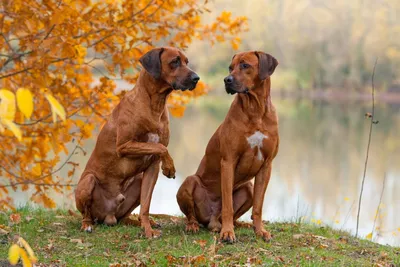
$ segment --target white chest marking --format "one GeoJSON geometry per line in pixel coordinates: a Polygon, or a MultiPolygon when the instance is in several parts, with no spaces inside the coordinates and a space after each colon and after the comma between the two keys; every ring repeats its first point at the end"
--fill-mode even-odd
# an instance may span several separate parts
{"type": "Polygon", "coordinates": [[[148,142],[151,143],[159,143],[159,138],[158,134],[150,133],[148,135],[148,142]]]}
{"type": "Polygon", "coordinates": [[[262,160],[263,159],[263,155],[262,154],[261,149],[263,145],[263,139],[268,139],[268,137],[269,136],[265,135],[259,131],[256,131],[254,134],[247,138],[248,143],[252,149],[255,147],[257,147],[258,151],[257,158],[258,160],[262,160]]]}

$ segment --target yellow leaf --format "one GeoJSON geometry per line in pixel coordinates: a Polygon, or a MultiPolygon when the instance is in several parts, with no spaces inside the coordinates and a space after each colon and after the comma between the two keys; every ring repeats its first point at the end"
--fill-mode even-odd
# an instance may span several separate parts
{"type": "Polygon", "coordinates": [[[372,234],[373,236],[372,232],[370,233],[366,236],[366,239],[371,240],[372,238],[372,234]]]}
{"type": "Polygon", "coordinates": [[[0,118],[5,119],[12,121],[14,120],[16,110],[15,101],[15,95],[10,91],[5,89],[1,89],[0,92],[0,118]]]}
{"type": "Polygon", "coordinates": [[[32,169],[32,173],[37,176],[40,176],[42,173],[41,165],[39,163],[35,165],[32,169]]]}
{"type": "Polygon", "coordinates": [[[21,247],[20,249],[20,254],[23,266],[24,267],[31,267],[33,266],[32,263],[29,258],[26,252],[21,247]]]}
{"type": "Polygon", "coordinates": [[[18,240],[19,243],[25,248],[29,255],[30,261],[33,261],[31,262],[35,263],[37,262],[37,258],[36,258],[32,249],[28,243],[27,243],[21,236],[18,240]]]}
{"type": "Polygon", "coordinates": [[[172,116],[177,117],[178,117],[178,118],[183,116],[184,115],[185,107],[186,106],[177,106],[173,107],[170,107],[169,109],[172,115],[172,116]]]}
{"type": "Polygon", "coordinates": [[[28,89],[23,88],[19,88],[16,93],[17,99],[17,104],[19,109],[24,115],[27,119],[30,119],[31,116],[33,111],[33,97],[31,93],[28,89]]]}
{"type": "Polygon", "coordinates": [[[349,198],[347,197],[344,198],[345,201],[349,201],[349,198]]]}
{"type": "Polygon", "coordinates": [[[64,108],[52,95],[48,94],[45,94],[46,98],[49,102],[52,110],[53,116],[53,122],[56,122],[56,115],[58,115],[64,122],[66,119],[66,113],[64,108]]]}
{"type": "Polygon", "coordinates": [[[11,121],[7,119],[3,119],[2,122],[5,126],[6,125],[8,129],[12,131],[13,133],[17,138],[20,142],[22,139],[22,135],[21,131],[18,126],[11,121]]]}
{"type": "Polygon", "coordinates": [[[9,252],[9,260],[10,264],[15,265],[17,264],[20,256],[20,247],[18,245],[14,244],[10,247],[9,252]]]}

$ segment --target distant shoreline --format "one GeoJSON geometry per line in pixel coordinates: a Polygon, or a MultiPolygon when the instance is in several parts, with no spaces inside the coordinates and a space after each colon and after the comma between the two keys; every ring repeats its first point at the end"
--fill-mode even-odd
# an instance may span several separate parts
{"type": "MultiPolygon", "coordinates": [[[[367,102],[371,101],[371,93],[364,93],[346,92],[343,90],[335,90],[337,91],[329,90],[323,90],[309,92],[305,91],[297,92],[287,91],[282,90],[278,92],[272,92],[272,97],[289,98],[305,98],[318,100],[339,101],[358,101],[367,102]]],[[[400,93],[394,92],[385,92],[381,93],[375,92],[375,102],[377,103],[381,102],[388,103],[393,103],[397,104],[400,103],[400,93]]]]}

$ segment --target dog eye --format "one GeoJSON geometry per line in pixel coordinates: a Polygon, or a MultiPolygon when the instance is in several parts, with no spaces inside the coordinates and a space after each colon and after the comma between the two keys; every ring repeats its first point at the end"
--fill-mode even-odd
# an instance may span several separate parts
{"type": "Polygon", "coordinates": [[[178,58],[174,60],[170,63],[172,68],[176,68],[180,66],[181,62],[179,58],[178,58]]]}
{"type": "Polygon", "coordinates": [[[246,69],[250,67],[250,65],[245,63],[241,63],[240,67],[242,68],[240,69],[246,69]]]}
{"type": "Polygon", "coordinates": [[[233,71],[233,67],[231,66],[229,66],[229,73],[233,71]]]}

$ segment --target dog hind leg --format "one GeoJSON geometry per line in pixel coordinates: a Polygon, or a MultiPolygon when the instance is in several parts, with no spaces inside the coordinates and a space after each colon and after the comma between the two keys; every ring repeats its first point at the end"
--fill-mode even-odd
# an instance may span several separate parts
{"type": "Polygon", "coordinates": [[[87,232],[92,232],[93,228],[93,223],[91,211],[92,204],[93,198],[93,191],[95,187],[96,181],[96,177],[92,174],[87,174],[81,178],[77,186],[75,193],[75,199],[77,208],[81,213],[83,217],[82,222],[81,229],[87,232]]]}
{"type": "Polygon", "coordinates": [[[210,209],[207,196],[207,192],[205,190],[201,185],[200,179],[197,175],[193,175],[186,178],[177,193],[177,200],[181,210],[187,217],[186,231],[191,232],[195,232],[199,231],[199,221],[203,224],[208,225],[210,218],[210,209]]]}

